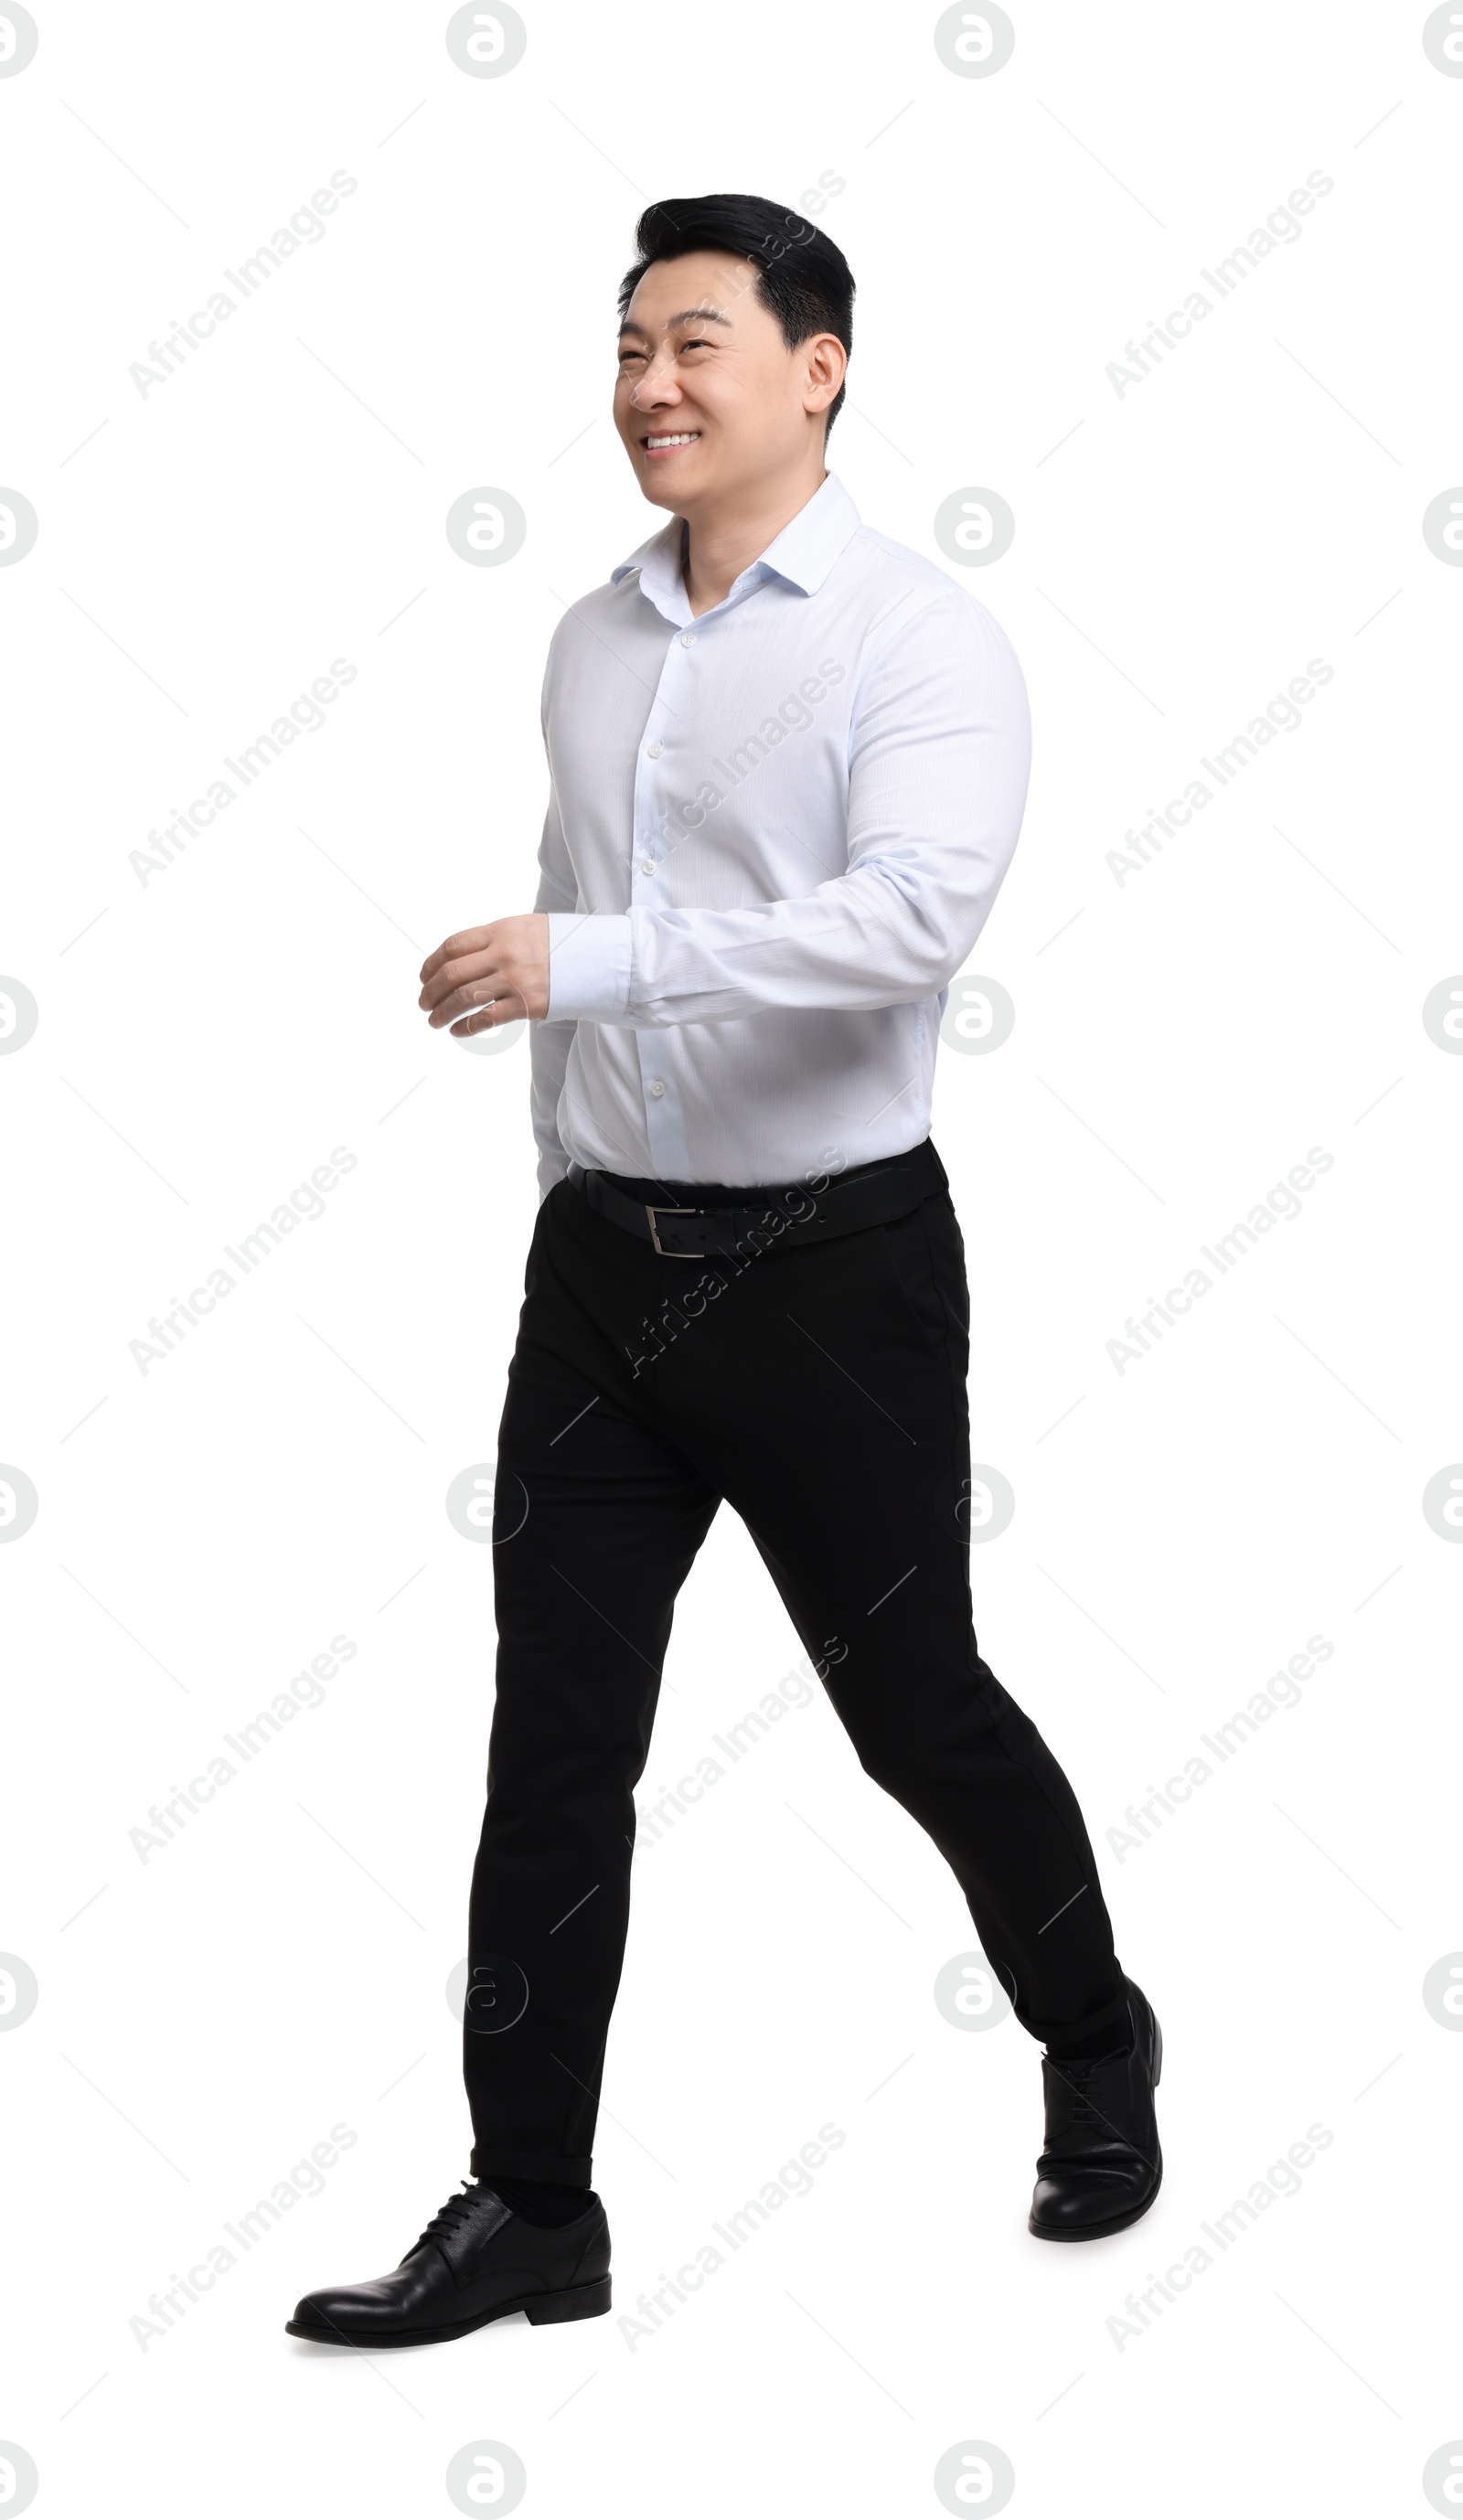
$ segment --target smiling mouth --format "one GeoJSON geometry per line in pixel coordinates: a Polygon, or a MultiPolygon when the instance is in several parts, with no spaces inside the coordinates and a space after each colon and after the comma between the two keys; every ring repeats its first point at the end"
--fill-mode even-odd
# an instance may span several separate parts
{"type": "Polygon", "coordinates": [[[701,433],[697,431],[647,434],[640,441],[646,455],[666,456],[698,441],[701,433]]]}

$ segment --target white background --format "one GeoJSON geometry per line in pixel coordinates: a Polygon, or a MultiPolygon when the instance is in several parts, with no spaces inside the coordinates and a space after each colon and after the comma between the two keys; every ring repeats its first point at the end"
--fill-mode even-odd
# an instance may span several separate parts
{"type": "MultiPolygon", "coordinates": [[[[10,1645],[3,1945],[36,1974],[38,2004],[8,2038],[4,2436],[37,2462],[40,2511],[448,2512],[447,2461],[478,2439],[517,2452],[532,2512],[936,2513],[935,2462],[957,2442],[995,2442],[1014,2465],[1016,2512],[1424,2512],[1423,2461],[1463,2431],[1453,2314],[1459,2039],[1423,2007],[1424,1972],[1463,1943],[1456,1862],[1458,1551],[1424,1520],[1424,1484],[1460,1456],[1456,1060],[1424,1031],[1423,999],[1463,965],[1454,734],[1461,574],[1426,547],[1423,510],[1463,475],[1454,298],[1463,83],[1431,66],[1413,7],[1025,7],[998,75],[954,76],[918,8],[534,6],[519,67],[474,79],[448,57],[444,8],[45,9],[35,61],[0,87],[10,371],[0,473],[37,512],[36,548],[0,576],[10,834],[2,968],[38,1002],[35,1038],[4,1059],[9,1359],[0,1453],[35,1484],[38,1518],[0,1557],[10,1645]],[[1125,1964],[1153,1995],[1167,2036],[1162,2199],[1129,2234],[1075,2250],[1038,2245],[1024,2226],[1041,2128],[1039,2052],[1014,2023],[965,2036],[936,2010],[934,1977],[975,1938],[953,1877],[911,1822],[866,1780],[820,1692],[642,1857],[595,2163],[616,2239],[613,2317],[360,2362],[284,2336],[299,2293],[392,2266],[466,2169],[469,2135],[446,1979],[462,1957],[491,1706],[491,1557],[448,1523],[448,1481],[492,1455],[535,1200],[525,1042],[490,1058],[425,1032],[416,971],[452,927],[530,905],[545,786],[536,705],[559,610],[652,530],[608,422],[614,294],[645,199],[724,188],[816,196],[860,283],[851,392],[830,455],[865,518],[935,558],[934,511],[961,486],[998,489],[1017,518],[1011,551],[963,578],[1011,633],[1033,695],[1037,764],[1020,850],[973,962],[1017,1007],[998,1054],[940,1057],[935,1120],[972,1263],[974,1450],[1015,1488],[1012,1527],[972,1557],[981,1646],[1067,1766],[1090,1822],[1125,1964]],[[128,1835],[337,1634],[360,1648],[310,1709],[146,1864],[128,1835]],[[340,1145],[357,1168],[175,1351],[141,1372],[128,1345],[340,1145]],[[339,657],[357,680],[186,854],[143,883],[130,856],[339,657]],[[1160,857],[1120,884],[1107,855],[1316,657],[1334,678],[1160,857]],[[1316,1146],[1332,1168],[1162,1342],[1119,1373],[1106,1344],[1316,1146]],[[1106,1833],[1317,1633],[1334,1655],[1186,1806],[1120,1860],[1106,1833]],[[127,371],[340,169],[358,189],[170,380],[141,395],[127,371]],[[1317,169],[1335,188],[1142,383],[1118,395],[1104,370],[1317,169]],[[645,2337],[618,2323],[828,2121],[846,2135],[813,2183],[645,2337]],[[129,2323],[339,2123],[357,2136],[324,2182],[144,2349],[129,2323]],[[1317,2122],[1335,2137],[1301,2182],[1132,2338],[1106,2323],[1317,2122]],[[451,501],[484,483],[518,499],[529,532],[510,564],[465,566],[443,533],[451,501]]],[[[742,1527],[724,1509],[681,1604],[646,1788],[674,1781],[798,1656],[742,1527]]]]}

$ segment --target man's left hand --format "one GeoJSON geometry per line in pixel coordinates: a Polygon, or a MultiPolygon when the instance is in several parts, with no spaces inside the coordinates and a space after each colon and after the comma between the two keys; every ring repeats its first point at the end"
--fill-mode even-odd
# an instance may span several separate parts
{"type": "Polygon", "coordinates": [[[550,985],[550,930],[547,913],[535,913],[504,919],[449,936],[421,967],[420,1007],[427,1010],[430,1028],[449,1027],[454,1037],[465,1038],[524,1017],[541,1018],[548,1013],[550,985]]]}

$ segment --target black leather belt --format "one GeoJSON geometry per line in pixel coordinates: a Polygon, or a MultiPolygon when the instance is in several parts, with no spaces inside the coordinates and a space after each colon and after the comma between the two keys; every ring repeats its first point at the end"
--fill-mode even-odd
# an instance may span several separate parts
{"type": "Polygon", "coordinates": [[[881,1159],[855,1172],[813,1175],[811,1182],[737,1192],[735,1205],[706,1198],[707,1186],[645,1183],[570,1163],[567,1177],[595,1210],[665,1256],[697,1260],[722,1254],[749,1256],[781,1244],[799,1244],[896,1220],[911,1212],[925,1198],[948,1190],[948,1175],[929,1139],[904,1154],[881,1159]],[[635,1193],[647,1189],[658,1194],[647,1199],[635,1193]]]}

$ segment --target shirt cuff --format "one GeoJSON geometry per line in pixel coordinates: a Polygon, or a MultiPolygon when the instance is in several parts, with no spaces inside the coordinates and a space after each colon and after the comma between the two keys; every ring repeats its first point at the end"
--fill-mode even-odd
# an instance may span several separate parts
{"type": "Polygon", "coordinates": [[[629,914],[549,913],[550,942],[550,994],[547,1021],[580,1019],[613,1024],[624,1021],[628,1010],[631,972],[631,922],[629,914]]]}

